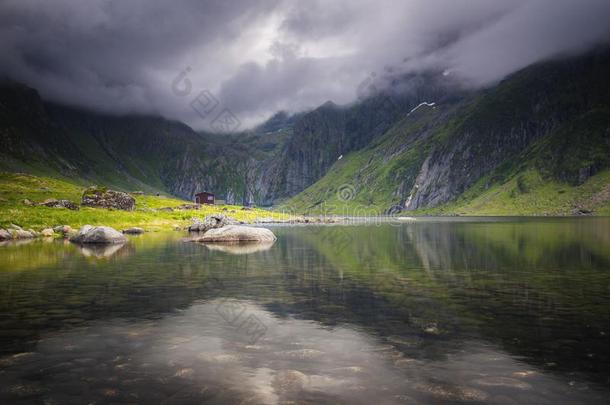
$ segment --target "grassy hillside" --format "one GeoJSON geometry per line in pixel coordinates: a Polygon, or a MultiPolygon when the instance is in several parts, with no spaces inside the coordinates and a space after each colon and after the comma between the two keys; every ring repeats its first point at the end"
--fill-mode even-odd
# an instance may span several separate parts
{"type": "Polygon", "coordinates": [[[82,187],[97,183],[123,191],[143,190],[149,194],[163,193],[188,198],[198,191],[211,190],[221,199],[236,203],[281,204],[279,208],[298,213],[332,213],[342,215],[381,214],[397,206],[414,213],[531,215],[538,214],[607,213],[607,171],[610,167],[610,48],[600,48],[582,55],[540,62],[515,73],[486,89],[467,89],[437,71],[396,80],[409,89],[386,98],[383,92],[343,108],[330,102],[308,112],[292,116],[280,113],[261,126],[245,133],[226,135],[198,133],[183,124],[158,117],[130,116],[106,116],[41,101],[35,90],[16,84],[0,85],[0,171],[30,173],[37,176],[57,178],[82,187]]]}
{"type": "Polygon", "coordinates": [[[136,202],[136,209],[132,212],[83,207],[76,211],[66,209],[24,205],[23,200],[27,199],[34,202],[41,202],[48,198],[67,199],[79,204],[85,187],[71,182],[45,177],[41,177],[19,173],[0,173],[0,228],[13,224],[36,230],[66,224],[76,228],[86,224],[111,226],[118,229],[134,226],[140,226],[147,230],[171,229],[176,226],[187,226],[193,217],[201,218],[213,213],[223,213],[241,221],[251,222],[259,218],[283,218],[284,214],[274,213],[258,209],[247,211],[238,206],[222,205],[209,206],[203,205],[200,210],[175,210],[171,212],[158,210],[167,207],[175,207],[190,202],[170,197],[151,195],[134,195],[136,202]]]}
{"type": "Polygon", "coordinates": [[[162,192],[189,199],[194,193],[204,190],[213,190],[219,198],[240,203],[251,200],[257,194],[253,187],[260,165],[279,151],[290,133],[290,126],[267,134],[254,131],[234,135],[198,133],[184,124],[159,117],[134,115],[111,116],[59,105],[42,100],[35,90],[20,84],[0,81],[0,171],[29,173],[35,175],[66,179],[71,182],[82,182],[104,184],[122,191],[142,190],[151,193],[162,192]]]}
{"type": "MultiPolygon", "coordinates": [[[[607,140],[606,128],[610,128],[610,110],[602,109],[584,114],[536,142],[517,157],[506,161],[495,170],[479,180],[455,200],[437,207],[420,209],[410,212],[415,215],[568,215],[587,213],[610,216],[610,144],[607,140]]],[[[383,142],[371,148],[349,154],[335,164],[321,180],[284,204],[299,213],[333,213],[344,215],[382,214],[398,200],[396,190],[399,178],[414,178],[429,150],[443,140],[447,127],[435,132],[430,136],[417,138],[402,151],[392,154],[390,145],[396,145],[398,136],[404,141],[412,138],[422,122],[427,122],[440,113],[428,110],[419,120],[404,121],[392,130],[383,142]],[[342,198],[341,190],[347,190],[351,193],[347,199],[342,198]]]]}
{"type": "Polygon", "coordinates": [[[606,72],[610,62],[610,52],[602,51],[574,59],[554,61],[534,65],[514,74],[496,86],[452,101],[439,102],[433,107],[423,106],[415,112],[406,114],[387,131],[364,148],[346,155],[334,164],[324,177],[301,193],[284,203],[302,213],[331,212],[343,215],[381,214],[397,204],[413,214],[532,215],[608,214],[610,199],[610,81],[606,72]]]}
{"type": "Polygon", "coordinates": [[[455,107],[433,107],[423,106],[415,112],[404,117],[400,120],[382,136],[365,148],[347,155],[335,163],[324,177],[298,195],[284,202],[281,206],[291,209],[299,213],[333,213],[345,215],[360,215],[383,214],[395,205],[400,203],[402,198],[401,183],[413,183],[422,164],[433,147],[446,138],[448,129],[453,126],[453,122],[449,117],[454,113],[455,107]]]}
{"type": "Polygon", "coordinates": [[[490,215],[566,215],[584,213],[594,213],[600,215],[610,214],[610,118],[610,108],[597,108],[567,122],[533,144],[518,157],[505,161],[492,172],[482,178],[453,202],[440,207],[418,211],[422,213],[439,214],[490,215]]]}
{"type": "Polygon", "coordinates": [[[598,215],[610,215],[610,170],[606,170],[590,178],[583,184],[576,186],[563,182],[545,179],[536,169],[529,169],[519,173],[503,183],[486,188],[485,184],[489,177],[482,179],[472,188],[456,201],[439,207],[414,211],[419,215],[571,215],[583,213],[592,213],[598,215]]]}

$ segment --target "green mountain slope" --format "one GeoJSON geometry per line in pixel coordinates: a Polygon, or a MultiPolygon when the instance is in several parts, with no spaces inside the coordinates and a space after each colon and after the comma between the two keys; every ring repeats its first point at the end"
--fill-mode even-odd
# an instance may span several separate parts
{"type": "Polygon", "coordinates": [[[605,171],[610,167],[610,113],[610,82],[606,72],[610,70],[610,53],[604,50],[591,53],[586,56],[537,64],[513,75],[496,86],[459,99],[437,103],[433,108],[426,105],[406,115],[381,137],[364,148],[348,155],[336,163],[320,181],[284,204],[299,212],[334,212],[346,214],[364,212],[382,213],[393,207],[422,213],[469,214],[558,214],[597,212],[608,212],[608,177],[605,171]],[[348,197],[340,191],[350,189],[348,197]]]}
{"type": "Polygon", "coordinates": [[[439,72],[425,72],[397,77],[394,86],[345,107],[328,102],[314,110],[291,116],[281,112],[251,131],[228,135],[198,133],[182,123],[151,116],[109,116],[61,106],[41,100],[36,91],[14,83],[0,85],[0,170],[64,178],[80,184],[100,183],[128,191],[164,192],[190,200],[195,192],[208,190],[230,203],[272,205],[302,213],[321,212],[355,215],[401,210],[421,213],[466,214],[558,214],[608,212],[609,127],[610,91],[610,49],[599,48],[584,55],[560,58],[532,65],[487,88],[469,91],[439,72]]]}
{"type": "Polygon", "coordinates": [[[0,86],[0,171],[23,172],[66,179],[82,184],[99,183],[127,191],[136,190],[166,193],[190,199],[196,191],[211,190],[230,202],[245,203],[252,199],[250,175],[258,164],[277,152],[277,145],[283,143],[287,129],[264,137],[257,133],[244,134],[238,137],[197,133],[184,124],[159,117],[141,116],[109,116],[43,102],[36,91],[19,84],[9,83],[0,86]]]}

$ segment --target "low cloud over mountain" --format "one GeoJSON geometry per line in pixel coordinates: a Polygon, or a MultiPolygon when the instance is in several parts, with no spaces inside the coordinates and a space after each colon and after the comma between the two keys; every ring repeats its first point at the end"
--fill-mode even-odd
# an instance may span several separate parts
{"type": "Polygon", "coordinates": [[[500,2],[439,0],[435,1],[314,1],[270,0],[228,1],[94,0],[90,1],[60,0],[51,2],[28,0],[5,0],[0,5],[0,74],[36,88],[49,100],[110,113],[153,113],[184,121],[196,128],[210,128],[211,117],[196,113],[189,103],[203,90],[207,90],[221,106],[229,109],[241,122],[243,128],[259,122],[278,110],[297,111],[318,105],[329,99],[344,104],[355,99],[358,85],[374,71],[381,75],[391,67],[392,74],[432,67],[442,69],[474,87],[491,83],[528,64],[561,53],[573,53],[610,39],[610,2],[603,0],[513,0],[500,2]]]}

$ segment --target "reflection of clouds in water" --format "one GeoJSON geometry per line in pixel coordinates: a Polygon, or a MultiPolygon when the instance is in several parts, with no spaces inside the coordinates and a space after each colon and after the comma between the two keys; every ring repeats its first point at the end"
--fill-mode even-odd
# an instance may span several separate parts
{"type": "Polygon", "coordinates": [[[37,393],[49,401],[79,403],[98,400],[156,402],[262,403],[272,404],[286,401],[367,403],[406,403],[452,401],[485,401],[510,403],[509,397],[517,401],[585,401],[587,392],[582,385],[575,387],[519,363],[495,347],[474,341],[463,342],[462,350],[444,353],[434,359],[407,357],[401,349],[403,345],[417,344],[422,352],[442,349],[442,338],[414,339],[403,337],[375,338],[361,330],[342,326],[324,327],[313,321],[277,317],[251,302],[239,301],[245,312],[256,315],[267,327],[266,334],[252,345],[243,331],[226,321],[218,311],[219,300],[197,304],[185,310],[158,320],[96,322],[87,327],[51,334],[41,339],[36,353],[3,360],[5,389],[2,393],[12,399],[37,393]]]}
{"type": "Polygon", "coordinates": [[[226,253],[238,255],[255,253],[268,250],[274,245],[274,242],[261,242],[259,243],[206,243],[205,246],[211,251],[218,251],[226,253]]]}
{"type": "Polygon", "coordinates": [[[374,344],[367,336],[346,328],[323,329],[315,322],[290,319],[279,319],[257,306],[246,302],[241,302],[245,313],[256,315],[268,328],[265,334],[254,344],[250,344],[243,331],[228,322],[217,311],[218,300],[211,303],[193,306],[177,317],[167,318],[160,323],[155,335],[171,343],[144,354],[142,359],[158,364],[179,364],[183,373],[194,380],[214,378],[219,385],[228,384],[243,393],[254,397],[254,403],[275,403],[280,400],[297,399],[304,390],[324,396],[349,397],[364,384],[363,365],[368,370],[376,369],[383,373],[384,368],[381,357],[373,350],[374,344]]]}

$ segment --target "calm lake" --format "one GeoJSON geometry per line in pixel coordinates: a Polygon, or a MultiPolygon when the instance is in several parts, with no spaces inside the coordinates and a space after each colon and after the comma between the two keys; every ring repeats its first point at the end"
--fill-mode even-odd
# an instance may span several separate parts
{"type": "Polygon", "coordinates": [[[127,403],[210,404],[341,403],[351,404],[486,403],[509,404],[607,403],[610,396],[610,218],[504,219],[420,219],[402,224],[270,226],[279,239],[273,246],[203,245],[183,242],[184,232],[153,233],[132,237],[127,245],[93,249],[55,240],[0,245],[0,403],[85,404],[127,403]]]}

